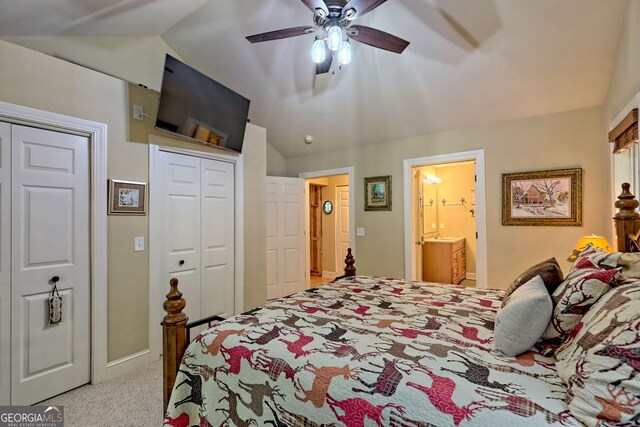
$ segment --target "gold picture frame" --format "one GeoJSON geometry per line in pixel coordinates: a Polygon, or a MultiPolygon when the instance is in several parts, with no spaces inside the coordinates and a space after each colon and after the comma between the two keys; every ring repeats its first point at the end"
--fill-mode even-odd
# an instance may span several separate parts
{"type": "Polygon", "coordinates": [[[374,177],[364,178],[365,202],[365,211],[392,211],[392,197],[391,176],[380,176],[378,177],[374,177]]]}
{"type": "Polygon", "coordinates": [[[511,173],[502,174],[503,205],[502,225],[513,226],[582,226],[582,168],[573,169],[566,169],[511,173]]]}
{"type": "Polygon", "coordinates": [[[146,215],[146,183],[113,179],[109,179],[109,192],[108,215],[146,215]]]}

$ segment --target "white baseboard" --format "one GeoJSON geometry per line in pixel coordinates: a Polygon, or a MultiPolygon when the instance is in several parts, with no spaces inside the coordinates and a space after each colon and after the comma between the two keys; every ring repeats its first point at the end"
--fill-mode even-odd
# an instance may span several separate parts
{"type": "Polygon", "coordinates": [[[476,277],[476,273],[471,273],[467,272],[466,275],[466,279],[473,280],[477,280],[476,277]]]}
{"type": "Polygon", "coordinates": [[[151,353],[149,349],[144,350],[111,362],[107,363],[107,379],[111,379],[130,373],[151,363],[152,361],[151,353]]]}
{"type": "Polygon", "coordinates": [[[339,276],[338,275],[337,272],[329,271],[322,271],[322,277],[334,279],[339,276]]]}

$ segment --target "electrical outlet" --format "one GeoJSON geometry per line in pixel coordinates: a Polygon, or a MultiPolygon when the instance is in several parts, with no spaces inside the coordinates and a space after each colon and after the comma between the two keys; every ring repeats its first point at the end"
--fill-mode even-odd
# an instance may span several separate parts
{"type": "Polygon", "coordinates": [[[432,228],[434,230],[438,229],[437,228],[437,224],[436,223],[432,223],[431,229],[432,228]]]}
{"type": "Polygon", "coordinates": [[[445,228],[445,224],[444,223],[440,223],[440,229],[444,229],[445,228]]]}
{"type": "Polygon", "coordinates": [[[144,237],[135,237],[134,240],[134,251],[136,252],[140,251],[144,251],[145,245],[144,241],[144,237]]]}
{"type": "Polygon", "coordinates": [[[144,108],[141,106],[133,104],[133,119],[138,120],[144,120],[144,108]]]}
{"type": "Polygon", "coordinates": [[[365,228],[361,227],[357,227],[359,228],[356,228],[356,235],[359,236],[365,236],[365,228]]]}

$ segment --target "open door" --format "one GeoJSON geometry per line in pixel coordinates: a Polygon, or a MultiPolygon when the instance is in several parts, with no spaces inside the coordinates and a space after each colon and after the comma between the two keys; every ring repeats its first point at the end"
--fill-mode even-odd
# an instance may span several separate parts
{"type": "Polygon", "coordinates": [[[306,268],[305,231],[305,213],[304,178],[266,177],[267,219],[267,298],[271,299],[280,297],[304,290],[306,279],[305,272],[306,268]]]}

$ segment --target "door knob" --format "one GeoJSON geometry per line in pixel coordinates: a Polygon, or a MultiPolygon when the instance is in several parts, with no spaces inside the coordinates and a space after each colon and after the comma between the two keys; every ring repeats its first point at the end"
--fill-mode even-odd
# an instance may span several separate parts
{"type": "Polygon", "coordinates": [[[179,263],[180,267],[181,266],[185,264],[185,261],[184,260],[180,260],[179,263]]]}
{"type": "Polygon", "coordinates": [[[55,284],[60,280],[59,276],[54,276],[49,280],[55,284]]]}

